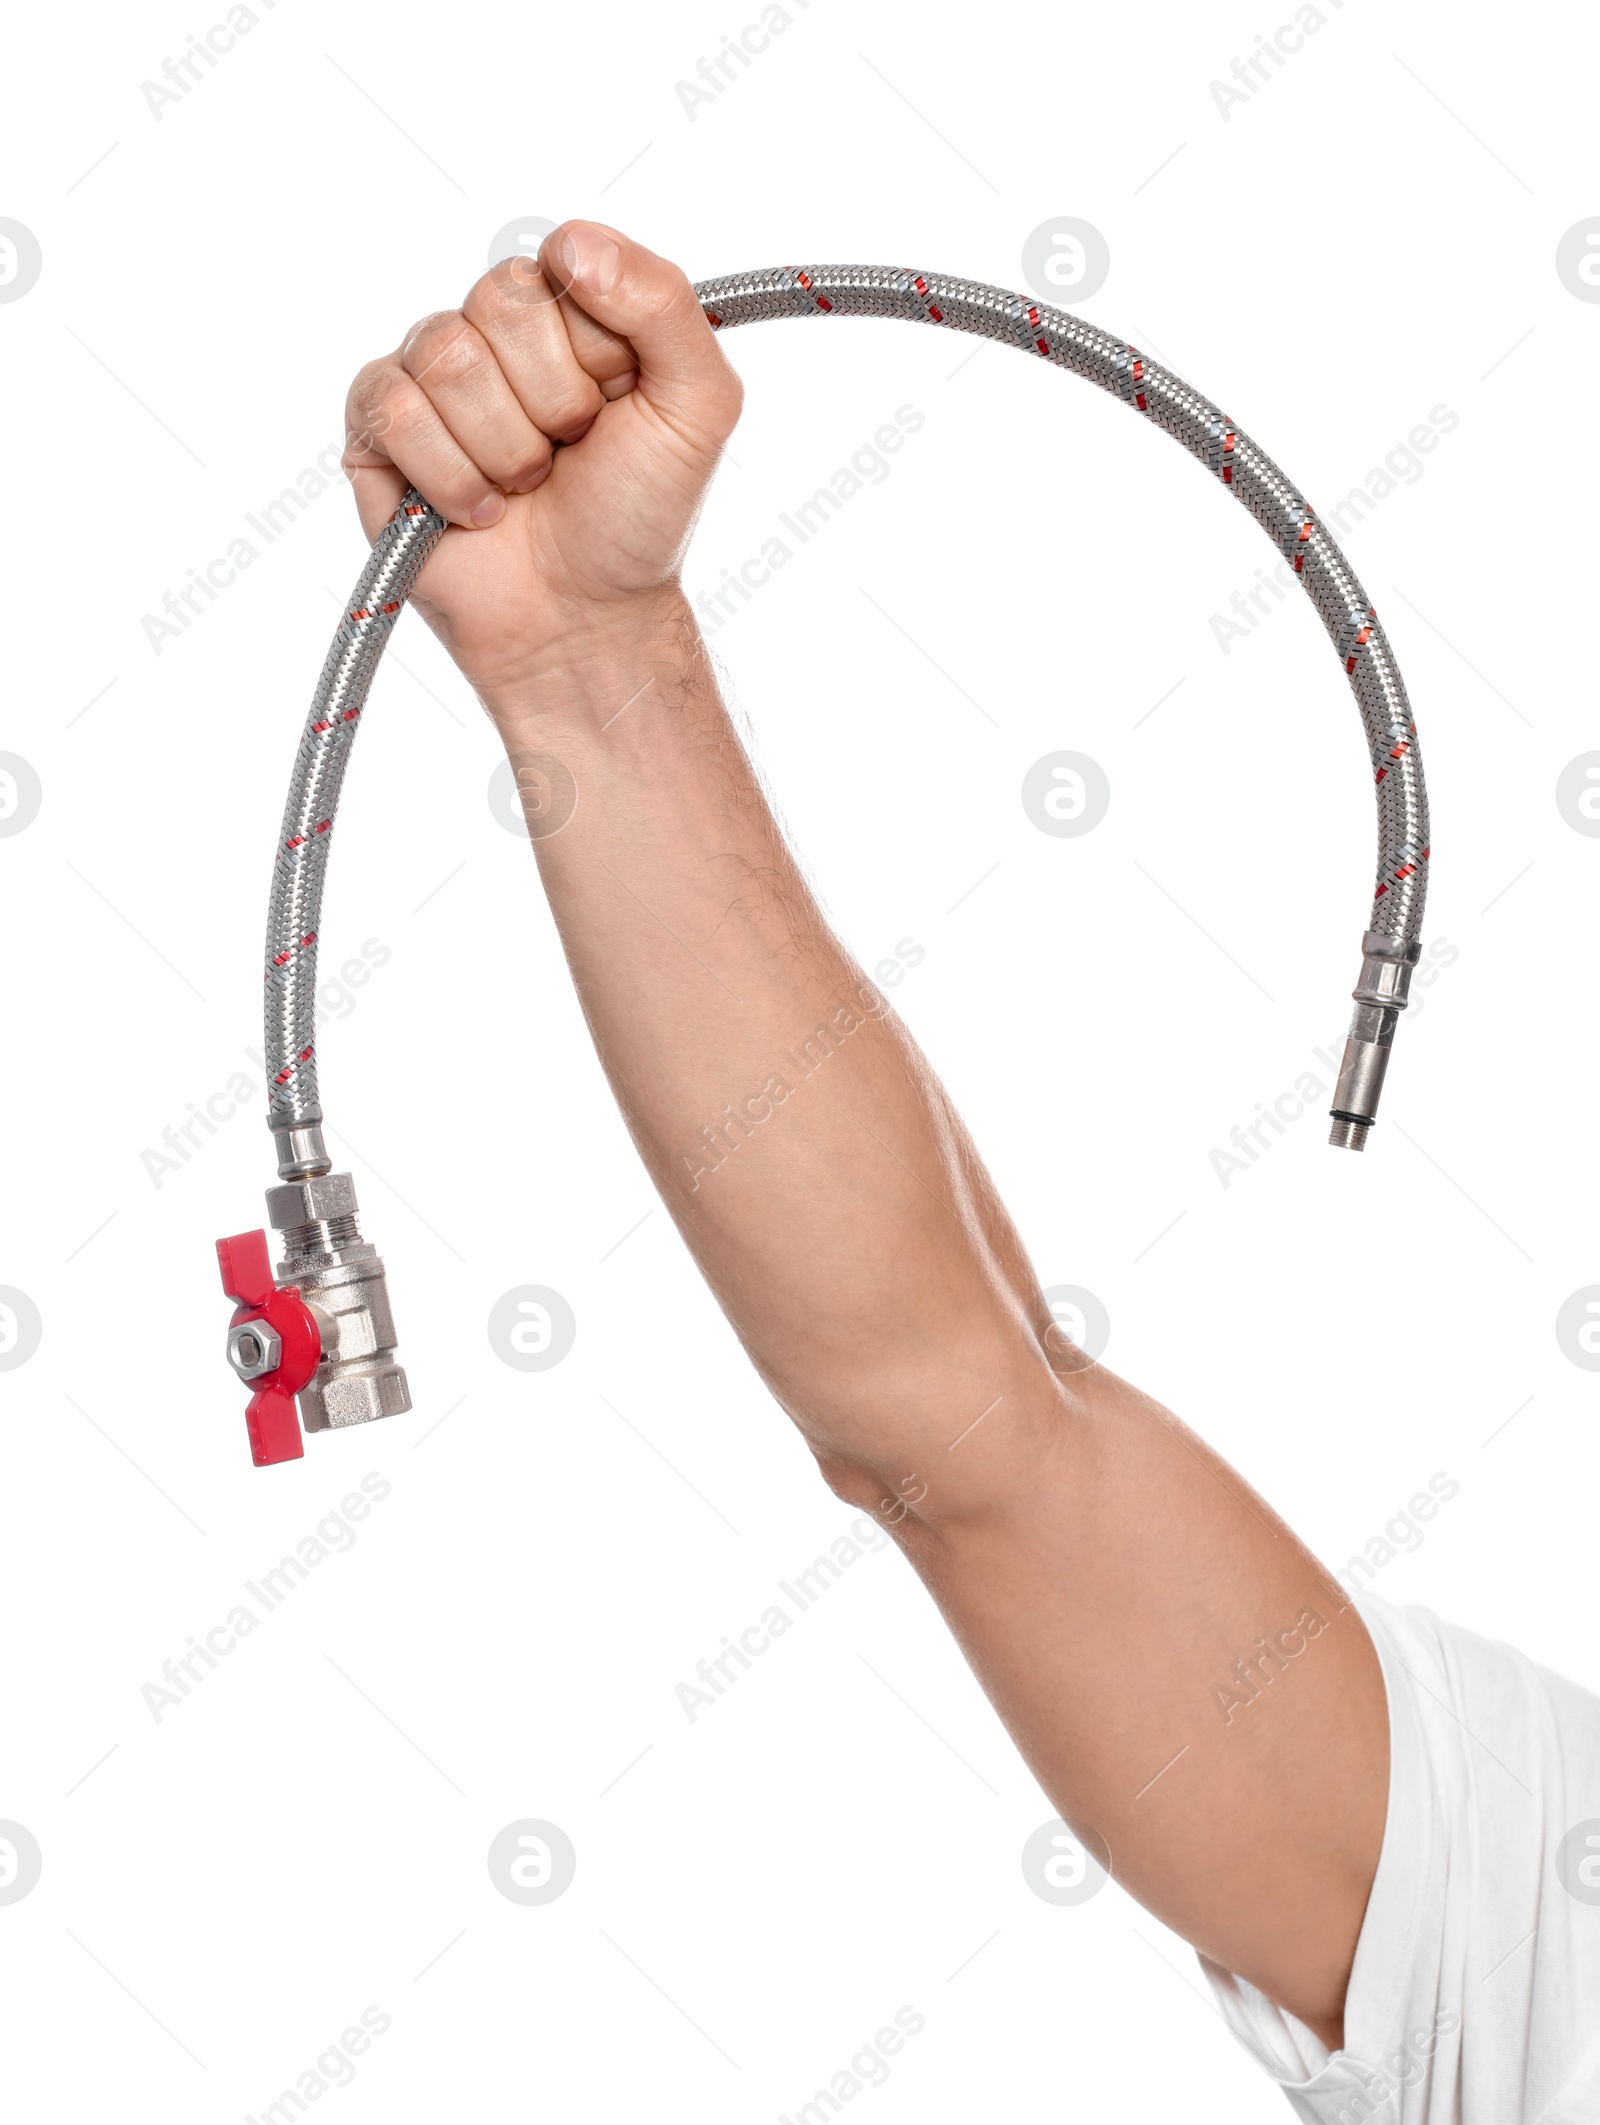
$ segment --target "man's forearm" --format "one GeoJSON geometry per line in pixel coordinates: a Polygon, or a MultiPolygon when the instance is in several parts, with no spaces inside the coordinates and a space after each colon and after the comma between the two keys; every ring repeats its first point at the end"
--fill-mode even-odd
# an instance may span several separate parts
{"type": "Polygon", "coordinates": [[[489,702],[526,788],[545,795],[551,753],[573,777],[577,804],[530,820],[545,886],[599,1052],[647,1166],[750,1355],[829,1468],[861,1494],[942,1488],[950,1505],[1001,1473],[979,1432],[1003,1406],[1011,1423],[1044,1421],[1058,1390],[1040,1339],[1047,1322],[1022,1251],[942,1090],[885,1001],[828,927],[782,839],[722,700],[688,608],[676,600],[592,633],[515,696],[489,702]],[[951,1441],[976,1426],[959,1462],[950,1461],[951,1441]]]}

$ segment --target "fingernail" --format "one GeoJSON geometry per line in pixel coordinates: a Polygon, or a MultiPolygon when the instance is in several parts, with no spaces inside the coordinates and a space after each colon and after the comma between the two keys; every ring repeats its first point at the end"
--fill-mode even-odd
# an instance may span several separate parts
{"type": "Polygon", "coordinates": [[[610,292],[616,280],[620,264],[619,245],[598,231],[579,225],[563,233],[558,248],[558,255],[570,281],[590,291],[603,295],[610,292]]]}
{"type": "Polygon", "coordinates": [[[470,512],[470,521],[476,528],[487,528],[500,520],[505,511],[505,501],[503,495],[494,490],[470,512]]]}

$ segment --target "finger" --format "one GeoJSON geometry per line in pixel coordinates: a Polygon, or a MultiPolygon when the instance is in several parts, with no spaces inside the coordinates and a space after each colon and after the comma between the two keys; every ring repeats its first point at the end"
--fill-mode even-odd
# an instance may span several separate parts
{"type": "Polygon", "coordinates": [[[720,444],[736,422],[742,395],[737,376],[728,363],[685,275],[674,265],[603,225],[575,220],[564,224],[546,238],[539,257],[545,273],[579,309],[616,339],[628,341],[639,361],[639,387],[669,419],[720,444]]]}
{"type": "MultiPolygon", "coordinates": [[[[534,260],[518,254],[501,262],[472,287],[462,306],[462,315],[481,334],[530,422],[545,435],[567,443],[579,439],[605,403],[601,386],[578,359],[557,297],[534,260]]],[[[629,350],[625,360],[630,373],[634,362],[629,350]]]]}
{"type": "Polygon", "coordinates": [[[394,468],[448,520],[465,528],[486,528],[504,515],[505,499],[499,488],[463,450],[422,390],[392,355],[370,364],[359,373],[347,398],[345,462],[351,469],[394,468]]]}
{"type": "Polygon", "coordinates": [[[402,341],[400,360],[407,374],[421,387],[438,416],[474,464],[507,493],[528,493],[548,475],[551,467],[551,443],[525,412],[486,339],[458,310],[423,318],[402,341]]]}

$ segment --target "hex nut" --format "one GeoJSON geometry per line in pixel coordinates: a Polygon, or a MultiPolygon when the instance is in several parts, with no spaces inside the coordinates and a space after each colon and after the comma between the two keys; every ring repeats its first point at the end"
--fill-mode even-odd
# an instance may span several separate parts
{"type": "Polygon", "coordinates": [[[282,1355],[281,1337],[266,1321],[257,1320],[238,1324],[230,1328],[227,1341],[227,1360],[241,1379],[248,1383],[277,1369],[282,1355]]]}
{"type": "Polygon", "coordinates": [[[281,1232],[297,1225],[355,1216],[358,1207],[352,1176],[348,1173],[334,1173],[281,1184],[266,1191],[266,1204],[269,1221],[274,1229],[281,1232]]]}

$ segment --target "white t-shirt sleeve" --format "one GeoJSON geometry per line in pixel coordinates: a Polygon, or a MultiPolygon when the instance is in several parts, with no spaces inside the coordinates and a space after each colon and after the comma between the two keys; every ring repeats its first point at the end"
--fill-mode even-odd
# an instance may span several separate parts
{"type": "Polygon", "coordinates": [[[1296,2114],[1314,2125],[1600,2125],[1600,1699],[1506,1647],[1445,1623],[1420,1607],[1397,1608],[1366,1594],[1356,1602],[1380,1656],[1390,1712],[1391,1760],[1387,1823],[1346,2001],[1344,2047],[1332,2056],[1311,2032],[1245,1981],[1200,1958],[1229,2027],[1283,2088],[1296,2114]]]}

